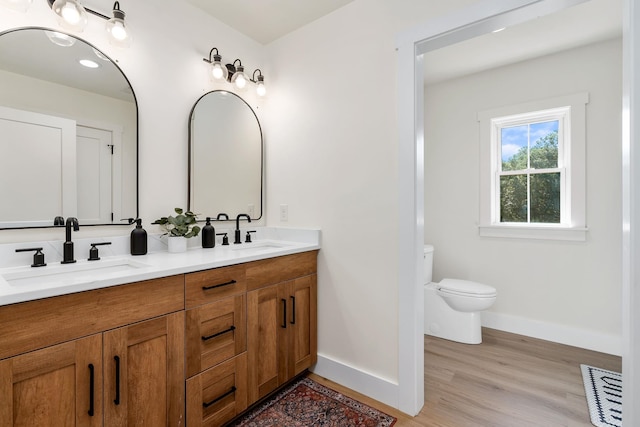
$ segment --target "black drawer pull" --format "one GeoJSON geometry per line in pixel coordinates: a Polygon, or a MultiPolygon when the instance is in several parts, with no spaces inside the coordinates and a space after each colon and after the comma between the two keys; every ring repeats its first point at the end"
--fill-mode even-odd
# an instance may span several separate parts
{"type": "Polygon", "coordinates": [[[94,365],[89,363],[88,367],[90,372],[89,385],[90,389],[89,400],[89,406],[88,415],[90,416],[94,416],[94,385],[95,381],[94,374],[94,365]]]}
{"type": "Polygon", "coordinates": [[[281,299],[281,301],[283,304],[283,316],[282,323],[281,327],[286,329],[287,327],[287,306],[286,308],[287,303],[286,299],[281,299]]]}
{"type": "Polygon", "coordinates": [[[295,296],[291,296],[292,304],[292,319],[290,323],[293,324],[297,323],[296,322],[295,317],[296,319],[296,309],[295,296]]]}
{"type": "Polygon", "coordinates": [[[216,333],[212,335],[207,336],[203,336],[201,337],[203,341],[205,341],[216,337],[235,330],[236,328],[236,327],[232,325],[229,329],[216,333]]]}
{"type": "Polygon", "coordinates": [[[202,290],[209,290],[224,286],[231,285],[237,283],[235,280],[232,280],[230,281],[216,285],[205,287],[203,285],[202,290]]]}
{"type": "Polygon", "coordinates": [[[119,356],[114,356],[115,366],[115,395],[114,404],[119,406],[120,402],[120,360],[119,356]]]}
{"type": "Polygon", "coordinates": [[[236,387],[232,385],[231,389],[222,395],[209,402],[203,402],[203,408],[207,408],[212,405],[229,395],[235,392],[236,391],[236,387]]]}

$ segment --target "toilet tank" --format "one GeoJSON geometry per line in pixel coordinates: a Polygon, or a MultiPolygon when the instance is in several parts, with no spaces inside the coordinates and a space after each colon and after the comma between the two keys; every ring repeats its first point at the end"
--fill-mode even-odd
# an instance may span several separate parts
{"type": "Polygon", "coordinates": [[[425,284],[432,282],[433,262],[433,257],[434,247],[431,245],[424,245],[424,276],[425,284]]]}

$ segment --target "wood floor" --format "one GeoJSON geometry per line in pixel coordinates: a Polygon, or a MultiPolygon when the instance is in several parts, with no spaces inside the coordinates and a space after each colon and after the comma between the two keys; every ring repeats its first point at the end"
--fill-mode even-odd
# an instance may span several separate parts
{"type": "Polygon", "coordinates": [[[398,418],[395,427],[465,427],[469,426],[492,427],[568,427],[591,426],[579,364],[586,364],[617,372],[621,372],[621,358],[605,354],[490,329],[483,329],[483,343],[479,345],[466,345],[432,337],[425,336],[425,405],[419,415],[413,418],[334,383],[312,374],[313,379],[398,418]]]}

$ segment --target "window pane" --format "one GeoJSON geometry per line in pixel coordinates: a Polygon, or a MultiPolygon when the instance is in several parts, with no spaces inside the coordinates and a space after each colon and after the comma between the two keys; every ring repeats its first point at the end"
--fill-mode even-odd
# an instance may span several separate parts
{"type": "Polygon", "coordinates": [[[548,168],[554,168],[558,167],[558,129],[559,121],[554,121],[531,124],[530,129],[531,146],[530,153],[530,164],[531,168],[539,169],[548,168]]]}
{"type": "Polygon", "coordinates": [[[523,170],[528,168],[528,125],[505,127],[501,129],[501,149],[502,171],[506,171],[523,170]]]}
{"type": "Polygon", "coordinates": [[[531,192],[531,222],[538,223],[560,223],[560,173],[537,174],[533,174],[530,178],[531,192]]]}
{"type": "Polygon", "coordinates": [[[500,177],[500,222],[527,222],[527,175],[510,175],[500,177]]]}

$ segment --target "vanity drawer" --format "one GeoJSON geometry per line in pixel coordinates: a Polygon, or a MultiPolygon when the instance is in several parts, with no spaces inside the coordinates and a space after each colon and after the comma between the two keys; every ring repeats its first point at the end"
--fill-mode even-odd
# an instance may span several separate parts
{"type": "Polygon", "coordinates": [[[289,255],[257,261],[247,264],[246,273],[247,290],[250,291],[270,285],[317,273],[317,250],[302,253],[289,255]]]}
{"type": "Polygon", "coordinates": [[[246,290],[245,269],[245,265],[241,264],[236,266],[225,267],[191,273],[185,275],[186,296],[186,307],[187,309],[211,302],[234,295],[244,294],[246,290]]]}
{"type": "Polygon", "coordinates": [[[246,337],[246,295],[242,294],[197,307],[186,311],[186,348],[187,360],[186,373],[188,378],[217,364],[246,351],[247,346],[246,337]]]}
{"type": "Polygon", "coordinates": [[[208,426],[213,427],[220,426],[233,418],[247,408],[247,361],[246,352],[207,370],[187,380],[186,384],[187,406],[186,410],[187,416],[187,426],[192,427],[208,426]]]}

